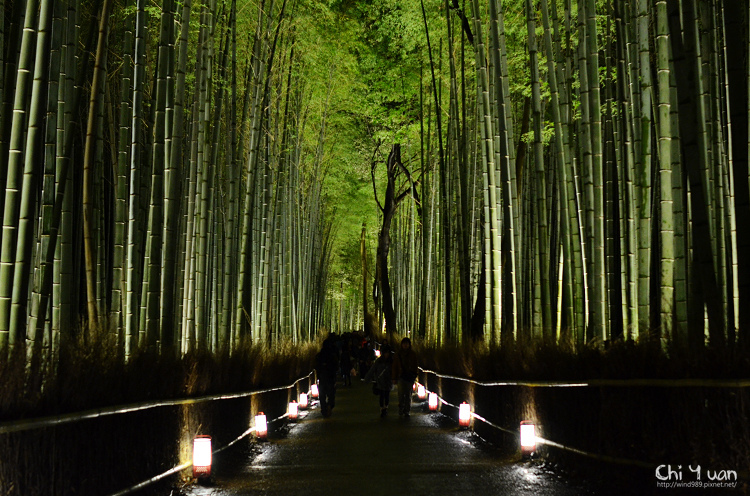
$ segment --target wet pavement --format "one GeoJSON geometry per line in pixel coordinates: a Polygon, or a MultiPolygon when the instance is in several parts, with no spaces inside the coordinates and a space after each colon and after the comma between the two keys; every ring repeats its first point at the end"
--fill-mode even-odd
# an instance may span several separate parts
{"type": "Polygon", "coordinates": [[[212,479],[208,485],[184,488],[180,494],[195,496],[290,495],[395,495],[463,495],[467,494],[548,495],[563,496],[602,494],[580,483],[572,482],[537,462],[522,461],[513,447],[498,448],[489,445],[467,430],[461,430],[449,419],[437,413],[427,413],[423,403],[414,403],[410,418],[398,417],[395,391],[391,396],[392,403],[388,416],[381,419],[377,398],[366,384],[357,382],[351,387],[338,387],[335,408],[331,417],[325,420],[317,408],[306,411],[303,418],[271,435],[270,441],[259,443],[251,442],[215,457],[212,479]]]}

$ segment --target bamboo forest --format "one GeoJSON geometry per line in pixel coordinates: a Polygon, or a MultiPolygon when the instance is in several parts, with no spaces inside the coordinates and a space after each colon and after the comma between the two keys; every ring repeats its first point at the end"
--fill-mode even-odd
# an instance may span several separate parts
{"type": "Polygon", "coordinates": [[[315,341],[322,332],[363,331],[413,337],[437,345],[482,342],[498,346],[538,342],[575,349],[630,340],[680,345],[692,349],[745,347],[750,339],[750,191],[748,180],[748,7],[742,0],[381,0],[161,0],[17,0],[3,2],[0,125],[0,202],[3,222],[0,258],[0,355],[53,362],[65,342],[105,332],[124,361],[140,350],[179,356],[196,349],[232,351],[245,341],[269,346],[315,341]]]}
{"type": "Polygon", "coordinates": [[[699,482],[749,493],[750,483],[750,13],[747,0],[0,0],[0,494],[11,496],[110,494],[204,496],[260,494],[501,494],[528,495],[649,494],[674,482],[699,482]]]}

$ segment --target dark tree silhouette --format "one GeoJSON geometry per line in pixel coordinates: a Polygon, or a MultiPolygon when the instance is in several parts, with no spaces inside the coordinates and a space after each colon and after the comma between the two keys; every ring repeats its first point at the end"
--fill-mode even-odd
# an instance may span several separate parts
{"type": "Polygon", "coordinates": [[[376,303],[381,303],[385,318],[387,332],[390,339],[396,329],[396,319],[388,273],[388,257],[391,243],[390,228],[394,215],[398,206],[407,196],[411,195],[419,206],[419,198],[415,183],[408,169],[402,164],[401,157],[400,144],[394,144],[386,161],[387,183],[384,201],[381,203],[377,190],[375,178],[375,173],[377,162],[373,161],[371,171],[374,196],[383,215],[382,223],[378,239],[376,266],[376,275],[374,285],[374,298],[376,303]],[[406,181],[401,180],[402,174],[406,177],[406,181]]]}

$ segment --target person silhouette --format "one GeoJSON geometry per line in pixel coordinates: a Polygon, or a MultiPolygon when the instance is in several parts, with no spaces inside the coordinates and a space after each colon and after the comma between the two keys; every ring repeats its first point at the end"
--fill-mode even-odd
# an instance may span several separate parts
{"type": "Polygon", "coordinates": [[[336,376],[339,366],[339,358],[337,349],[335,343],[335,336],[329,335],[323,343],[322,349],[316,356],[316,368],[319,384],[319,399],[322,415],[327,418],[331,415],[331,412],[335,405],[335,390],[336,376]]]}
{"type": "Polygon", "coordinates": [[[412,348],[410,339],[406,337],[401,340],[400,348],[393,361],[392,370],[392,382],[398,386],[399,415],[403,415],[409,418],[411,405],[411,398],[413,385],[418,375],[418,361],[417,356],[412,348]]]}

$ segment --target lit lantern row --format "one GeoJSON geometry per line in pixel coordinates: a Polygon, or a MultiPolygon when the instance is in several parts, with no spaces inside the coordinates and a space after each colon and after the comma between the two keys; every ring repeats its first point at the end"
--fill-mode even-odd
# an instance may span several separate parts
{"type": "MultiPolygon", "coordinates": [[[[193,478],[210,478],[212,459],[212,440],[211,436],[205,435],[199,435],[194,438],[193,445],[193,478]]],[[[293,420],[298,419],[299,409],[306,409],[309,403],[308,394],[304,392],[300,394],[299,403],[293,401],[289,405],[288,417],[293,420]]],[[[255,417],[255,432],[258,439],[266,439],[268,432],[267,417],[263,412],[259,412],[255,417]]],[[[311,394],[313,398],[318,398],[318,388],[315,383],[311,389],[311,394]]]]}
{"type": "MultiPolygon", "coordinates": [[[[308,408],[309,404],[309,398],[308,393],[302,392],[299,397],[299,402],[293,401],[288,405],[288,418],[295,421],[299,415],[299,410],[308,408]]],[[[255,416],[255,426],[256,436],[260,439],[267,439],[267,420],[265,415],[263,412],[259,412],[259,414],[255,416]]],[[[311,389],[311,396],[316,399],[317,396],[317,385],[313,385],[311,389]]]]}
{"type": "MultiPolygon", "coordinates": [[[[535,432],[535,424],[530,421],[522,421],[519,428],[521,451],[523,456],[529,456],[536,451],[537,438],[535,432]]],[[[417,394],[420,400],[424,400],[425,396],[428,398],[428,406],[430,412],[438,411],[439,401],[438,395],[434,392],[427,393],[423,385],[417,384],[417,394]]],[[[470,405],[466,402],[462,402],[459,408],[459,426],[466,427],[470,426],[472,414],[470,405]]]]}
{"type": "Polygon", "coordinates": [[[299,416],[299,410],[303,410],[308,408],[309,402],[307,393],[303,392],[304,393],[300,393],[299,402],[295,401],[290,402],[288,406],[288,418],[292,420],[297,420],[299,416]]]}

